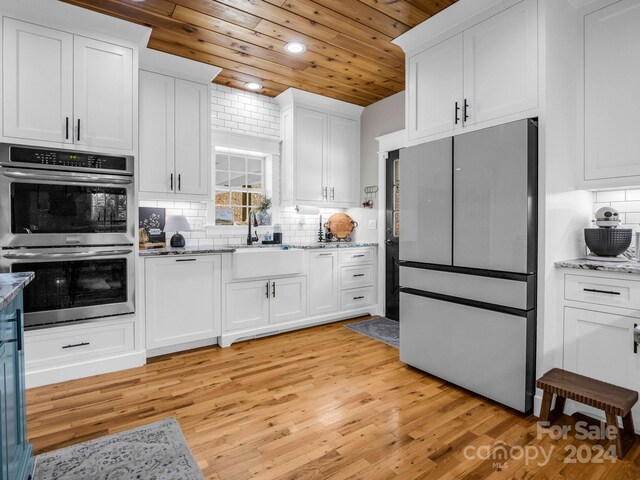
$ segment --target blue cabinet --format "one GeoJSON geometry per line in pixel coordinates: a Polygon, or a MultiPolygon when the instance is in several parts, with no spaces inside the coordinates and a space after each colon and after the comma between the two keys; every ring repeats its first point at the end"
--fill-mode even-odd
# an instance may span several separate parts
{"type": "Polygon", "coordinates": [[[0,457],[1,461],[0,480],[26,480],[31,478],[33,466],[33,453],[32,446],[27,443],[26,422],[26,411],[23,338],[23,312],[22,293],[19,293],[0,313],[0,457]]]}

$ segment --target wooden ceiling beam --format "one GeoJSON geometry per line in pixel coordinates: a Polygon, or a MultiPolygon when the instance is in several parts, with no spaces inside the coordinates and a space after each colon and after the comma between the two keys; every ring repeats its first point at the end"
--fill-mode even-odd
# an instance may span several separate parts
{"type": "MultiPolygon", "coordinates": [[[[235,72],[229,70],[225,70],[216,77],[216,83],[222,85],[237,89],[246,90],[245,84],[246,82],[242,80],[238,80],[236,77],[235,72]]],[[[260,90],[251,91],[258,94],[267,96],[272,97],[276,96],[284,91],[284,90],[275,90],[264,85],[260,90]]],[[[285,87],[286,90],[289,87],[285,87]]]]}

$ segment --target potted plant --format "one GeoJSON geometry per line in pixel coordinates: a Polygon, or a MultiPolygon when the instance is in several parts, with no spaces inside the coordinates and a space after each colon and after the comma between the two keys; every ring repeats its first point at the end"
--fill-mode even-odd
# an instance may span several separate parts
{"type": "Polygon", "coordinates": [[[269,225],[271,222],[271,216],[269,210],[271,207],[272,201],[268,196],[264,196],[261,201],[259,211],[257,215],[260,225],[269,225]]]}

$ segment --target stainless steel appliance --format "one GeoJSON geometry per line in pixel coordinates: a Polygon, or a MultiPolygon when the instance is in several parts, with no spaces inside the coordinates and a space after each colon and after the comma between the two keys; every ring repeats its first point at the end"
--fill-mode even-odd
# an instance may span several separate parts
{"type": "Polygon", "coordinates": [[[112,156],[54,149],[45,149],[5,144],[0,144],[0,243],[1,247],[29,247],[75,245],[114,245],[133,244],[135,237],[133,158],[129,156],[112,156]]]}
{"type": "Polygon", "coordinates": [[[14,145],[0,144],[0,272],[35,271],[35,279],[24,291],[25,327],[31,328],[133,313],[134,309],[134,249],[135,229],[133,158],[129,156],[116,156],[14,145]]]}
{"type": "Polygon", "coordinates": [[[400,359],[411,365],[523,412],[532,409],[534,392],[536,319],[537,211],[537,120],[527,119],[405,149],[400,152],[401,199],[400,270],[400,359]]]}
{"type": "Polygon", "coordinates": [[[45,248],[15,249],[3,250],[0,260],[0,272],[20,272],[31,271],[35,272],[35,279],[24,289],[25,321],[25,328],[49,326],[61,323],[99,318],[116,315],[129,314],[134,313],[134,267],[135,255],[133,245],[113,247],[45,248]]]}

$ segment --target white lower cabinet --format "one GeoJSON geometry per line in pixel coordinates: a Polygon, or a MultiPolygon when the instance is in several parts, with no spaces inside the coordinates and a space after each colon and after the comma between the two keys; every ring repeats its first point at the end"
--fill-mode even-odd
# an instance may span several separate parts
{"type": "MultiPolygon", "coordinates": [[[[580,275],[564,274],[563,331],[563,369],[640,392],[640,346],[635,344],[633,334],[635,326],[640,324],[640,282],[632,275],[612,274],[608,272],[593,272],[581,271],[580,275]]],[[[602,412],[574,402],[567,402],[567,413],[570,414],[577,410],[597,417],[602,416],[602,412]]],[[[636,431],[640,431],[640,405],[636,405],[633,410],[636,431]]]]}
{"type": "Polygon", "coordinates": [[[293,277],[231,283],[226,284],[225,309],[225,331],[243,330],[300,319],[306,317],[307,305],[306,284],[306,276],[293,277]]]}
{"type": "Polygon", "coordinates": [[[309,315],[312,316],[336,312],[339,306],[338,299],[338,253],[334,251],[330,252],[318,251],[320,252],[310,252],[309,257],[309,315]]]}
{"type": "Polygon", "coordinates": [[[146,345],[148,350],[218,337],[221,333],[220,322],[220,256],[216,255],[186,256],[172,257],[148,258],[145,262],[146,345]]]}
{"type": "Polygon", "coordinates": [[[307,311],[307,281],[306,277],[294,277],[290,278],[279,279],[271,281],[271,289],[269,322],[273,324],[281,323],[299,319],[306,317],[307,311]]]}

